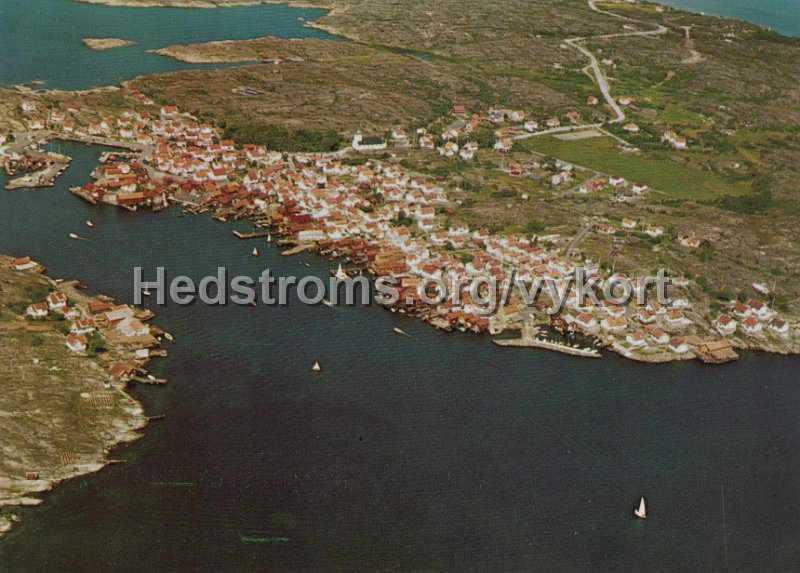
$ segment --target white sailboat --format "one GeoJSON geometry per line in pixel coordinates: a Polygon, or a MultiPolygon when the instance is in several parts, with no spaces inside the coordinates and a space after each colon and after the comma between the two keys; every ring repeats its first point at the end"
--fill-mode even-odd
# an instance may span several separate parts
{"type": "Polygon", "coordinates": [[[335,276],[337,279],[342,280],[347,279],[348,277],[347,273],[343,270],[341,263],[338,266],[335,276]]]}
{"type": "Polygon", "coordinates": [[[312,367],[312,371],[315,372],[321,372],[321,366],[319,362],[317,360],[312,367]]]}
{"type": "Polygon", "coordinates": [[[271,243],[272,242],[272,238],[271,234],[268,234],[266,241],[267,243],[271,243]]]}
{"type": "Polygon", "coordinates": [[[643,520],[647,519],[646,508],[645,498],[641,497],[640,503],[637,509],[633,510],[636,517],[643,520]]]}
{"type": "Polygon", "coordinates": [[[251,256],[257,257],[259,256],[259,252],[257,247],[254,247],[254,248],[251,254],[253,255],[251,256]]]}
{"type": "Polygon", "coordinates": [[[322,302],[322,304],[330,308],[332,308],[334,305],[331,301],[327,299],[323,299],[322,302]]]}

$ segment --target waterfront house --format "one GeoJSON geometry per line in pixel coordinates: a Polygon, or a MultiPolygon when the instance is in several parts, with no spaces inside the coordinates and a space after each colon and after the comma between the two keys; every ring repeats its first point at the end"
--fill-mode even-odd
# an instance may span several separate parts
{"type": "Polygon", "coordinates": [[[122,320],[116,325],[116,329],[124,336],[128,337],[145,336],[150,333],[149,327],[137,319],[132,317],[127,317],[122,320]]]}
{"type": "Polygon", "coordinates": [[[36,267],[37,263],[33,261],[30,257],[16,258],[12,263],[14,270],[19,271],[23,271],[32,269],[36,267]]]}
{"type": "Polygon", "coordinates": [[[643,332],[637,331],[637,332],[626,334],[626,342],[633,348],[637,348],[642,347],[647,345],[646,336],[643,332]]]}
{"type": "Polygon", "coordinates": [[[685,353],[689,351],[689,347],[684,340],[678,337],[674,337],[670,339],[669,345],[669,349],[673,352],[677,354],[681,354],[685,353]]]}

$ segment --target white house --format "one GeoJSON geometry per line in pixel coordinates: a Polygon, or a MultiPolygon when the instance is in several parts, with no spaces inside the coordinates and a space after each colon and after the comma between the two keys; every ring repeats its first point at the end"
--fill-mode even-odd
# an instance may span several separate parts
{"type": "Polygon", "coordinates": [[[87,351],[87,340],[84,335],[80,335],[68,334],[66,342],[67,348],[71,351],[75,353],[81,353],[87,351]]]}

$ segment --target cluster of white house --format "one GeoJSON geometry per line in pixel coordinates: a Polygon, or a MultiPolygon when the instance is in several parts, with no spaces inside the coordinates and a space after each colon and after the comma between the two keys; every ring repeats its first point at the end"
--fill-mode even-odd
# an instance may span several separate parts
{"type": "MultiPolygon", "coordinates": [[[[460,223],[446,223],[442,213],[449,205],[446,191],[430,179],[411,176],[395,166],[375,160],[354,166],[333,154],[281,154],[259,146],[239,146],[233,141],[221,141],[211,126],[199,124],[173,107],[162,107],[157,121],[142,113],[127,112],[96,125],[106,136],[152,142],[156,151],[144,158],[151,168],[186,184],[199,201],[256,214],[272,212],[270,207],[276,205],[283,210],[286,226],[304,241],[340,241],[356,239],[377,249],[373,264],[394,274],[407,288],[433,277],[458,282],[489,275],[502,280],[510,268],[524,281],[546,276],[559,285],[575,274],[576,266],[588,267],[599,278],[600,270],[588,260],[581,263],[568,260],[542,241],[523,235],[492,236],[486,229],[472,230],[460,223]]],[[[678,335],[701,327],[684,312],[692,307],[685,295],[675,294],[668,308],[653,302],[644,307],[578,306],[575,292],[569,292],[564,320],[589,333],[612,337],[632,348],[660,347],[679,354],[688,350],[678,335]]],[[[465,297],[463,301],[449,301],[438,306],[436,312],[444,319],[484,328],[489,322],[481,310],[465,297]]],[[[105,318],[125,336],[137,335],[147,328],[131,316],[112,315],[105,318]]],[[[472,118],[443,135],[445,152],[453,154],[477,147],[468,145],[458,149],[453,140],[480,119],[472,118]]],[[[512,317],[527,307],[515,291],[492,321],[512,317]]],[[[646,224],[642,231],[653,239],[664,235],[664,228],[646,224]]],[[[361,146],[382,145],[377,140],[356,136],[353,143],[361,146]]],[[[639,222],[623,218],[621,228],[630,231],[640,229],[639,222]]],[[[627,183],[621,177],[611,177],[607,184],[617,188],[627,183]]],[[[73,333],[75,348],[80,348],[82,333],[73,333]]],[[[609,235],[617,230],[607,224],[599,230],[609,235]]],[[[638,183],[632,186],[641,193],[648,187],[638,183]]],[[[677,280],[676,287],[688,286],[688,281],[677,280]]]]}

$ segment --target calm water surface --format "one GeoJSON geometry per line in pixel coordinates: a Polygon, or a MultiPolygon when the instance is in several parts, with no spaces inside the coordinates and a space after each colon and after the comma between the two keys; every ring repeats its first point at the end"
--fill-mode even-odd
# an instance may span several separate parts
{"type": "MultiPolygon", "coordinates": [[[[799,558],[800,506],[800,387],[798,359],[747,353],[739,363],[715,368],[692,363],[649,367],[614,358],[591,362],[542,351],[501,349],[484,337],[445,334],[377,308],[333,309],[293,304],[285,308],[170,306],[158,310],[158,322],[177,336],[170,358],[152,363],[155,371],[171,380],[167,388],[136,390],[150,414],[167,414],[166,421],[152,424],[143,440],[114,452],[130,462],[57,487],[42,507],[24,511],[25,522],[0,544],[0,570],[12,571],[114,570],[426,571],[641,570],[745,571],[795,568],[799,558]],[[630,518],[639,495],[647,494],[652,518],[643,524],[630,518]],[[309,372],[315,359],[324,364],[321,376],[309,372]],[[392,327],[400,326],[413,337],[393,335],[392,327]]],[[[101,150],[66,144],[75,162],[54,189],[0,193],[0,252],[31,255],[47,264],[53,276],[80,277],[95,290],[131,301],[132,266],[165,266],[171,275],[205,276],[221,265],[255,277],[266,265],[282,275],[308,271],[299,261],[309,261],[314,272],[326,277],[331,264],[309,254],[286,259],[264,243],[260,259],[249,256],[252,245],[232,238],[232,227],[204,217],[178,217],[176,208],[162,214],[134,214],[89,206],[67,193],[68,187],[85,181],[101,150]],[[71,230],[90,236],[91,242],[69,241],[71,230]],[[87,217],[96,221],[95,230],[82,226],[87,217]]]]}
{"type": "Polygon", "coordinates": [[[82,89],[98,86],[117,85],[121,80],[147,74],[191,68],[222,67],[218,65],[202,66],[188,64],[147,52],[167,45],[205,42],[224,39],[246,39],[273,35],[284,38],[336,38],[326,32],[303,26],[308,21],[315,20],[324,14],[324,10],[291,8],[282,4],[213,9],[143,8],[110,7],[65,0],[1,0],[0,5],[0,84],[10,85],[42,80],[45,88],[82,89]],[[85,37],[115,37],[135,41],[135,45],[102,51],[93,51],[80,42],[85,37]]]}
{"type": "MultiPolygon", "coordinates": [[[[129,463],[58,486],[41,508],[23,510],[25,522],[0,544],[0,571],[373,571],[532,571],[536,570],[729,571],[795,570],[800,556],[800,457],[800,359],[748,353],[738,363],[721,367],[684,364],[645,367],[613,357],[591,362],[542,351],[497,348],[485,337],[448,335],[376,308],[332,309],[294,304],[284,308],[169,307],[158,309],[158,322],[177,336],[170,358],[152,363],[154,372],[171,380],[167,388],[136,390],[150,415],[167,414],[166,421],[152,424],[143,440],[114,452],[129,463]],[[630,514],[641,494],[647,495],[651,520],[635,522],[630,514]],[[315,359],[324,364],[321,376],[309,372],[315,359]],[[410,339],[391,333],[397,325],[413,335],[410,339]]],[[[0,252],[31,255],[45,263],[53,276],[80,278],[94,289],[130,301],[134,266],[166,266],[171,275],[206,276],[220,266],[256,277],[267,265],[281,275],[310,270],[326,278],[331,264],[309,255],[286,259],[264,243],[258,260],[248,256],[252,245],[232,238],[232,227],[201,217],[178,217],[176,209],[160,214],[132,214],[87,205],[68,193],[68,187],[86,182],[101,150],[77,145],[62,146],[76,161],[52,190],[0,192],[0,252]],[[67,240],[70,231],[89,236],[87,243],[67,240]],[[82,223],[89,217],[98,225],[90,231],[82,223]]],[[[48,86],[85,87],[181,65],[142,50],[177,42],[315,32],[299,26],[297,11],[271,6],[213,11],[169,10],[170,18],[195,18],[206,24],[187,34],[185,23],[164,25],[158,10],[114,9],[55,0],[2,0],[0,7],[0,83],[47,79],[48,86]],[[135,47],[96,53],[79,44],[84,35],[125,37],[141,42],[135,47]],[[286,29],[268,29],[279,20],[286,29]],[[43,54],[27,47],[45,45],[43,54]]]]}
{"type": "Polygon", "coordinates": [[[693,11],[750,21],[771,28],[788,36],[800,36],[800,0],[658,0],[662,4],[693,11]]]}

